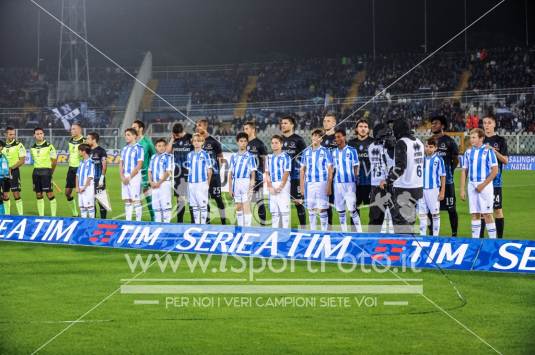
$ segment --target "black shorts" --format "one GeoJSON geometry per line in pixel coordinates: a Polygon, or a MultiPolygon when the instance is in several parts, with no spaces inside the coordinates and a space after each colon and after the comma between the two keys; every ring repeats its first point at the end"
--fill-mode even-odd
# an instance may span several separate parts
{"type": "Polygon", "coordinates": [[[502,187],[496,187],[495,185],[494,190],[494,199],[493,208],[494,210],[498,209],[502,209],[502,187]]]}
{"type": "Polygon", "coordinates": [[[212,198],[221,198],[221,179],[219,174],[213,174],[210,181],[209,190],[209,197],[212,198]]]}
{"type": "Polygon", "coordinates": [[[2,192],[9,192],[11,187],[10,178],[3,178],[0,184],[0,188],[2,189],[2,192]]]}
{"type": "Polygon", "coordinates": [[[76,177],[78,168],[74,167],[69,167],[68,170],[66,179],[66,183],[65,188],[69,188],[72,189],[76,187],[76,177]]]}
{"type": "Polygon", "coordinates": [[[52,192],[52,170],[45,168],[38,168],[33,170],[32,178],[33,186],[33,190],[37,193],[48,192],[52,192]]]}
{"type": "Polygon", "coordinates": [[[177,196],[187,197],[188,189],[188,187],[187,176],[175,176],[173,189],[174,191],[174,195],[177,196]]]}
{"type": "Polygon", "coordinates": [[[371,185],[357,185],[356,191],[357,198],[356,203],[358,207],[362,204],[366,205],[370,205],[370,201],[371,185]]]}
{"type": "Polygon", "coordinates": [[[20,192],[21,190],[21,185],[20,172],[19,168],[17,168],[12,170],[11,169],[10,189],[11,190],[7,190],[5,189],[2,191],[7,192],[11,191],[14,192],[20,192]]]}
{"type": "Polygon", "coordinates": [[[290,195],[292,200],[302,200],[303,198],[303,196],[300,185],[300,180],[298,179],[293,179],[295,180],[290,180],[290,195]]]}
{"type": "Polygon", "coordinates": [[[444,199],[440,202],[440,210],[447,210],[454,209],[456,205],[456,201],[455,188],[454,184],[446,184],[445,187],[445,195],[444,199]]]}

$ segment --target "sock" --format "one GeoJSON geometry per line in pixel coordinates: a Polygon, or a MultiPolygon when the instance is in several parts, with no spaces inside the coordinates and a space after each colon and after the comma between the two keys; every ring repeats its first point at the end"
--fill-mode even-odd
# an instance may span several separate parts
{"type": "Polygon", "coordinates": [[[127,221],[131,221],[132,219],[132,211],[133,213],[132,203],[130,202],[125,202],[125,218],[127,221]]]}
{"type": "Polygon", "coordinates": [[[494,223],[491,223],[487,224],[487,230],[489,238],[494,239],[496,239],[496,224],[494,223]]]}
{"type": "Polygon", "coordinates": [[[23,215],[24,214],[23,207],[23,202],[21,198],[17,199],[15,201],[16,208],[19,215],[23,215]]]}
{"type": "Polygon", "coordinates": [[[283,228],[289,228],[290,226],[290,220],[289,213],[281,213],[282,225],[283,228]]]}
{"type": "Polygon", "coordinates": [[[221,222],[222,225],[226,225],[226,215],[225,206],[223,200],[221,196],[220,196],[215,199],[217,207],[218,207],[220,216],[221,222]]]}
{"type": "Polygon", "coordinates": [[[176,205],[177,211],[177,223],[183,223],[184,219],[185,209],[185,204],[183,200],[181,199],[180,198],[177,202],[177,207],[176,205]]]}
{"type": "Polygon", "coordinates": [[[316,216],[317,216],[315,211],[313,210],[309,210],[309,216],[310,230],[316,230],[316,216]]]}
{"type": "Polygon", "coordinates": [[[91,207],[89,207],[87,211],[88,213],[88,217],[91,218],[95,218],[95,207],[93,206],[91,207]]]}
{"type": "Polygon", "coordinates": [[[457,212],[455,208],[450,208],[452,209],[448,209],[449,218],[450,220],[450,224],[453,238],[457,236],[458,226],[458,216],[457,212]]]}
{"type": "Polygon", "coordinates": [[[327,231],[329,226],[328,219],[328,215],[327,211],[321,211],[319,215],[320,216],[320,220],[321,230],[323,231],[327,231]]]}
{"type": "Polygon", "coordinates": [[[252,226],[252,214],[248,213],[250,214],[244,214],[244,225],[248,227],[252,226]]]}
{"type": "Polygon", "coordinates": [[[44,216],[44,199],[42,198],[38,199],[37,200],[37,205],[38,215],[40,216],[44,216]]]}
{"type": "Polygon", "coordinates": [[[385,212],[386,231],[386,233],[392,234],[394,233],[394,229],[392,217],[391,213],[389,208],[387,208],[385,212]]]}
{"type": "Polygon", "coordinates": [[[332,225],[332,209],[330,206],[327,210],[328,218],[328,225],[332,225]]]}
{"type": "Polygon", "coordinates": [[[305,207],[301,204],[296,204],[296,208],[299,222],[300,228],[304,229],[304,228],[306,225],[306,212],[305,207]]]}
{"type": "Polygon", "coordinates": [[[503,238],[504,228],[504,218],[496,218],[495,220],[497,235],[498,238],[501,239],[503,238]]]}
{"type": "Polygon", "coordinates": [[[353,224],[355,225],[356,232],[358,233],[362,233],[362,227],[360,217],[358,210],[354,210],[351,215],[353,224]]]}
{"type": "Polygon", "coordinates": [[[4,200],[3,202],[4,208],[4,213],[7,215],[11,214],[10,212],[10,208],[11,204],[9,198],[8,200],[4,200]]]}
{"type": "Polygon", "coordinates": [[[171,219],[171,209],[164,209],[166,210],[162,210],[162,218],[164,223],[170,223],[171,219]]]}
{"type": "Polygon", "coordinates": [[[211,212],[210,202],[208,202],[207,207],[208,217],[209,217],[206,222],[206,224],[211,224],[211,216],[210,212],[211,212]]]}
{"type": "Polygon", "coordinates": [[[472,220],[471,222],[472,234],[472,238],[480,238],[481,222],[481,220],[472,220]]]}
{"type": "Polygon", "coordinates": [[[157,222],[162,222],[162,211],[158,209],[153,209],[154,215],[154,221],[157,222]]]}
{"type": "Polygon", "coordinates": [[[102,219],[106,219],[107,217],[107,211],[99,202],[100,218],[102,219]]]}
{"type": "MultiPolygon", "coordinates": [[[[146,201],[151,221],[155,221],[155,213],[152,207],[152,197],[151,195],[147,195],[145,199],[145,201],[146,201]]],[[[139,219],[137,219],[137,209],[136,211],[136,219],[139,220],[140,222],[141,218],[140,216],[139,219]]],[[[141,212],[142,210],[142,206],[140,201],[141,212]]]]}
{"type": "Polygon", "coordinates": [[[141,221],[142,219],[142,211],[143,213],[141,201],[136,201],[133,203],[133,207],[134,207],[136,221],[141,221]]]}
{"type": "Polygon", "coordinates": [[[262,226],[266,226],[266,210],[264,202],[264,200],[263,199],[258,202],[258,214],[260,222],[260,223],[262,226]]]}
{"type": "Polygon", "coordinates": [[[339,217],[339,219],[341,231],[347,231],[346,213],[345,211],[338,211],[339,217]]]}
{"type": "Polygon", "coordinates": [[[203,224],[206,223],[207,218],[208,216],[208,212],[207,207],[201,207],[200,212],[201,223],[203,224]]]}
{"type": "Polygon", "coordinates": [[[433,236],[438,236],[440,231],[440,216],[438,213],[437,215],[433,215],[432,219],[433,223],[433,236]]]}
{"type": "Polygon", "coordinates": [[[239,210],[241,211],[236,211],[237,221],[237,225],[239,226],[243,226],[245,225],[244,220],[244,215],[243,211],[239,210]]]}
{"type": "Polygon", "coordinates": [[[76,201],[72,196],[68,196],[70,197],[67,197],[67,201],[69,202],[71,206],[72,216],[74,217],[78,216],[77,202],[76,201]]]}
{"type": "Polygon", "coordinates": [[[55,197],[53,197],[49,199],[50,209],[52,218],[53,217],[55,217],[57,213],[57,199],[56,201],[55,197]]]}
{"type": "Polygon", "coordinates": [[[80,217],[83,218],[87,218],[87,209],[83,207],[80,207],[80,217]]]}
{"type": "Polygon", "coordinates": [[[197,224],[201,224],[200,219],[200,209],[197,207],[192,207],[192,212],[193,216],[192,223],[197,224]]]}
{"type": "Polygon", "coordinates": [[[4,215],[5,214],[5,210],[4,205],[2,202],[0,205],[0,215],[4,215]]]}
{"type": "Polygon", "coordinates": [[[485,221],[482,217],[481,222],[481,227],[480,234],[480,238],[484,238],[484,236],[486,225],[485,221]]]}
{"type": "Polygon", "coordinates": [[[272,215],[272,228],[280,228],[280,223],[279,225],[280,219],[280,213],[278,212],[273,212],[272,215]]]}
{"type": "MultiPolygon", "coordinates": [[[[427,215],[422,215],[424,214],[420,215],[420,236],[425,236],[427,231],[427,227],[428,219],[427,215]]],[[[434,226],[433,227],[434,229],[434,226]]]]}

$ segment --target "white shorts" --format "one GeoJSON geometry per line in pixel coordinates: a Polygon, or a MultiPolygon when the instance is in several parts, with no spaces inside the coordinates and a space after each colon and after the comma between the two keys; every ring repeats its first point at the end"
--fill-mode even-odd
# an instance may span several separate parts
{"type": "Polygon", "coordinates": [[[153,210],[172,210],[172,198],[173,192],[171,184],[171,181],[164,181],[159,188],[154,189],[154,188],[151,189],[152,193],[152,206],[153,210]]]}
{"type": "Polygon", "coordinates": [[[249,193],[250,187],[250,179],[246,178],[242,178],[244,179],[235,179],[232,181],[233,185],[233,189],[234,201],[237,203],[241,203],[250,202],[252,197],[249,193]]]}
{"type": "Polygon", "coordinates": [[[440,214],[440,202],[438,199],[440,191],[440,188],[435,188],[431,189],[423,189],[423,197],[418,202],[419,210],[419,214],[423,215],[423,214],[427,215],[428,212],[432,214],[440,214]]]}
{"type": "Polygon", "coordinates": [[[208,182],[202,182],[198,183],[188,183],[188,198],[190,207],[195,207],[202,208],[207,207],[209,202],[209,198],[208,194],[209,186],[208,182]]]}
{"type": "Polygon", "coordinates": [[[346,209],[352,212],[356,210],[356,183],[352,182],[348,183],[338,183],[334,182],[334,201],[335,207],[337,211],[345,211],[346,209]]]}
{"type": "Polygon", "coordinates": [[[78,197],[79,207],[82,208],[94,208],[95,204],[95,193],[94,186],[92,183],[90,186],[86,188],[83,192],[79,193],[78,192],[78,197]]]}
{"type": "Polygon", "coordinates": [[[482,192],[477,192],[476,187],[481,183],[472,182],[468,182],[468,188],[469,210],[471,214],[476,213],[488,214],[493,212],[494,192],[492,183],[488,184],[482,192]]]}
{"type": "Polygon", "coordinates": [[[123,200],[127,200],[140,201],[141,199],[141,173],[139,173],[133,177],[129,182],[129,183],[125,185],[126,184],[121,183],[122,189],[122,198],[123,200]]]}
{"type": "Polygon", "coordinates": [[[305,205],[307,209],[329,209],[329,198],[327,194],[327,182],[306,182],[305,185],[305,195],[304,197],[305,201],[305,205]]]}
{"type": "MultiPolygon", "coordinates": [[[[273,213],[279,212],[282,213],[290,213],[290,183],[288,180],[283,189],[280,193],[276,194],[269,193],[269,204],[270,212],[273,213]]],[[[281,186],[282,182],[273,182],[272,184],[273,188],[277,188],[277,187],[281,186]]]]}

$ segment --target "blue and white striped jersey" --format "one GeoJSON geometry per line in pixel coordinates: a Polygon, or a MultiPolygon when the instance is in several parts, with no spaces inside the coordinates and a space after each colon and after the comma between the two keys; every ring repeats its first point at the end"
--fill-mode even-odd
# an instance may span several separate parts
{"type": "Polygon", "coordinates": [[[464,154],[458,156],[459,164],[459,168],[463,169],[464,165],[464,154]]]}
{"type": "Polygon", "coordinates": [[[491,171],[491,167],[498,166],[497,158],[495,152],[491,149],[486,148],[484,145],[479,148],[475,147],[468,148],[464,154],[463,169],[467,169],[468,173],[468,178],[470,182],[483,182],[487,178],[491,171]]]}
{"type": "Polygon", "coordinates": [[[256,160],[254,155],[247,151],[243,153],[235,153],[231,155],[229,170],[232,175],[233,179],[250,179],[252,171],[256,171],[257,169],[256,160]]]}
{"type": "Polygon", "coordinates": [[[283,152],[277,155],[271,154],[267,155],[265,171],[269,172],[271,182],[282,182],[284,174],[286,172],[290,173],[292,169],[291,168],[291,158],[287,153],[283,152]]]}
{"type": "Polygon", "coordinates": [[[212,169],[212,162],[208,153],[204,150],[197,151],[199,152],[193,151],[189,152],[187,156],[187,163],[189,171],[188,174],[188,182],[195,183],[208,182],[208,170],[212,169]]]}
{"type": "Polygon", "coordinates": [[[123,169],[125,175],[130,175],[138,163],[140,161],[144,161],[144,152],[143,148],[140,144],[136,143],[134,144],[128,145],[123,148],[121,152],[121,162],[123,169]]]}
{"type": "Polygon", "coordinates": [[[165,172],[169,172],[169,176],[167,177],[166,181],[170,181],[173,175],[174,167],[174,160],[172,155],[167,153],[163,153],[161,154],[157,154],[152,156],[149,164],[148,171],[151,172],[152,177],[152,181],[156,182],[160,182],[163,178],[165,172]]]}
{"type": "Polygon", "coordinates": [[[324,147],[320,147],[313,150],[313,147],[309,147],[302,152],[301,162],[301,166],[305,168],[305,182],[322,182],[327,181],[328,177],[328,170],[329,166],[332,166],[332,157],[330,151],[324,147]]]}
{"type": "Polygon", "coordinates": [[[426,156],[424,162],[424,189],[433,189],[441,187],[441,182],[440,178],[443,176],[446,176],[446,173],[444,161],[436,152],[430,156],[426,156]]]}
{"type": "Polygon", "coordinates": [[[337,183],[343,183],[356,182],[357,178],[354,173],[355,171],[354,167],[359,165],[358,153],[356,149],[348,145],[346,145],[341,151],[338,147],[332,151],[333,164],[335,169],[335,174],[334,181],[337,183]]]}
{"type": "Polygon", "coordinates": [[[83,160],[80,164],[77,170],[78,185],[81,187],[86,185],[90,177],[94,180],[95,174],[95,165],[92,159],[90,157],[89,159],[83,160]]]}

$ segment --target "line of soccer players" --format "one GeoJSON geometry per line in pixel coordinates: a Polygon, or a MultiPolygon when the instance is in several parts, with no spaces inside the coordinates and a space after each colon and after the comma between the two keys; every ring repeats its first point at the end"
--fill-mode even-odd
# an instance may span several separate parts
{"type": "MultiPolygon", "coordinates": [[[[255,122],[247,122],[237,137],[238,151],[231,156],[228,172],[229,193],[235,204],[238,225],[252,226],[253,207],[258,214],[260,224],[266,225],[266,210],[262,188],[265,182],[268,189],[268,204],[272,217],[272,226],[288,228],[290,224],[290,204],[295,204],[300,227],[305,228],[307,209],[310,229],[316,229],[317,218],[322,230],[327,230],[332,223],[332,205],[337,210],[342,232],[347,230],[347,216],[357,232],[362,231],[359,206],[369,205],[369,232],[392,232],[392,213],[395,208],[394,193],[386,180],[399,180],[400,176],[390,177],[396,166],[396,141],[390,124],[378,124],[374,129],[374,138],[370,138],[367,120],[358,120],[355,129],[355,138],[347,142],[345,130],[336,129],[336,116],[327,113],[323,122],[323,129],[314,129],[311,134],[312,145],[307,147],[304,139],[293,132],[297,121],[291,116],[283,116],[280,121],[281,134],[271,137],[272,154],[268,154],[266,146],[256,136],[255,122]]],[[[120,164],[121,193],[127,220],[142,218],[142,200],[145,196],[152,221],[171,222],[173,190],[177,200],[177,222],[184,222],[185,207],[188,202],[192,219],[196,223],[209,223],[209,199],[214,199],[219,211],[222,224],[226,224],[225,206],[222,196],[220,170],[224,162],[221,144],[208,133],[208,120],[198,120],[194,135],[185,132],[182,124],[175,124],[170,142],[159,138],[154,146],[151,139],[144,135],[144,122],[136,121],[123,133],[127,144],[121,151],[120,164]]],[[[502,207],[501,174],[503,164],[507,164],[507,145],[505,139],[494,132],[496,122],[494,117],[488,116],[483,119],[484,130],[471,130],[470,145],[462,157],[461,198],[465,199],[467,184],[473,236],[482,236],[485,225],[490,237],[502,237],[504,223],[502,207]]],[[[453,181],[453,172],[458,163],[458,147],[454,140],[443,132],[447,122],[443,116],[431,118],[432,137],[425,142],[425,159],[416,159],[414,177],[418,188],[422,190],[418,203],[420,234],[438,235],[440,230],[440,209],[448,210],[453,237],[457,235],[458,219],[453,181]]],[[[69,166],[65,187],[65,195],[75,216],[88,217],[95,217],[95,195],[105,190],[106,150],[98,145],[99,134],[91,133],[84,137],[80,125],[73,123],[69,143],[69,166]],[[73,199],[73,188],[78,192],[78,203],[73,199]]],[[[43,129],[34,129],[35,142],[30,149],[34,168],[32,178],[39,215],[44,215],[44,193],[50,202],[50,215],[55,216],[57,208],[52,177],[56,166],[57,153],[53,145],[46,141],[43,129]]],[[[25,163],[26,149],[16,138],[14,129],[9,126],[6,130],[6,142],[0,142],[0,176],[2,180],[3,208],[8,215],[11,211],[10,191],[13,195],[18,214],[23,214],[23,205],[20,195],[20,166],[25,163]]],[[[106,207],[99,203],[101,218],[107,218],[106,207]]],[[[423,155],[414,144],[414,155],[423,155]]]]}

